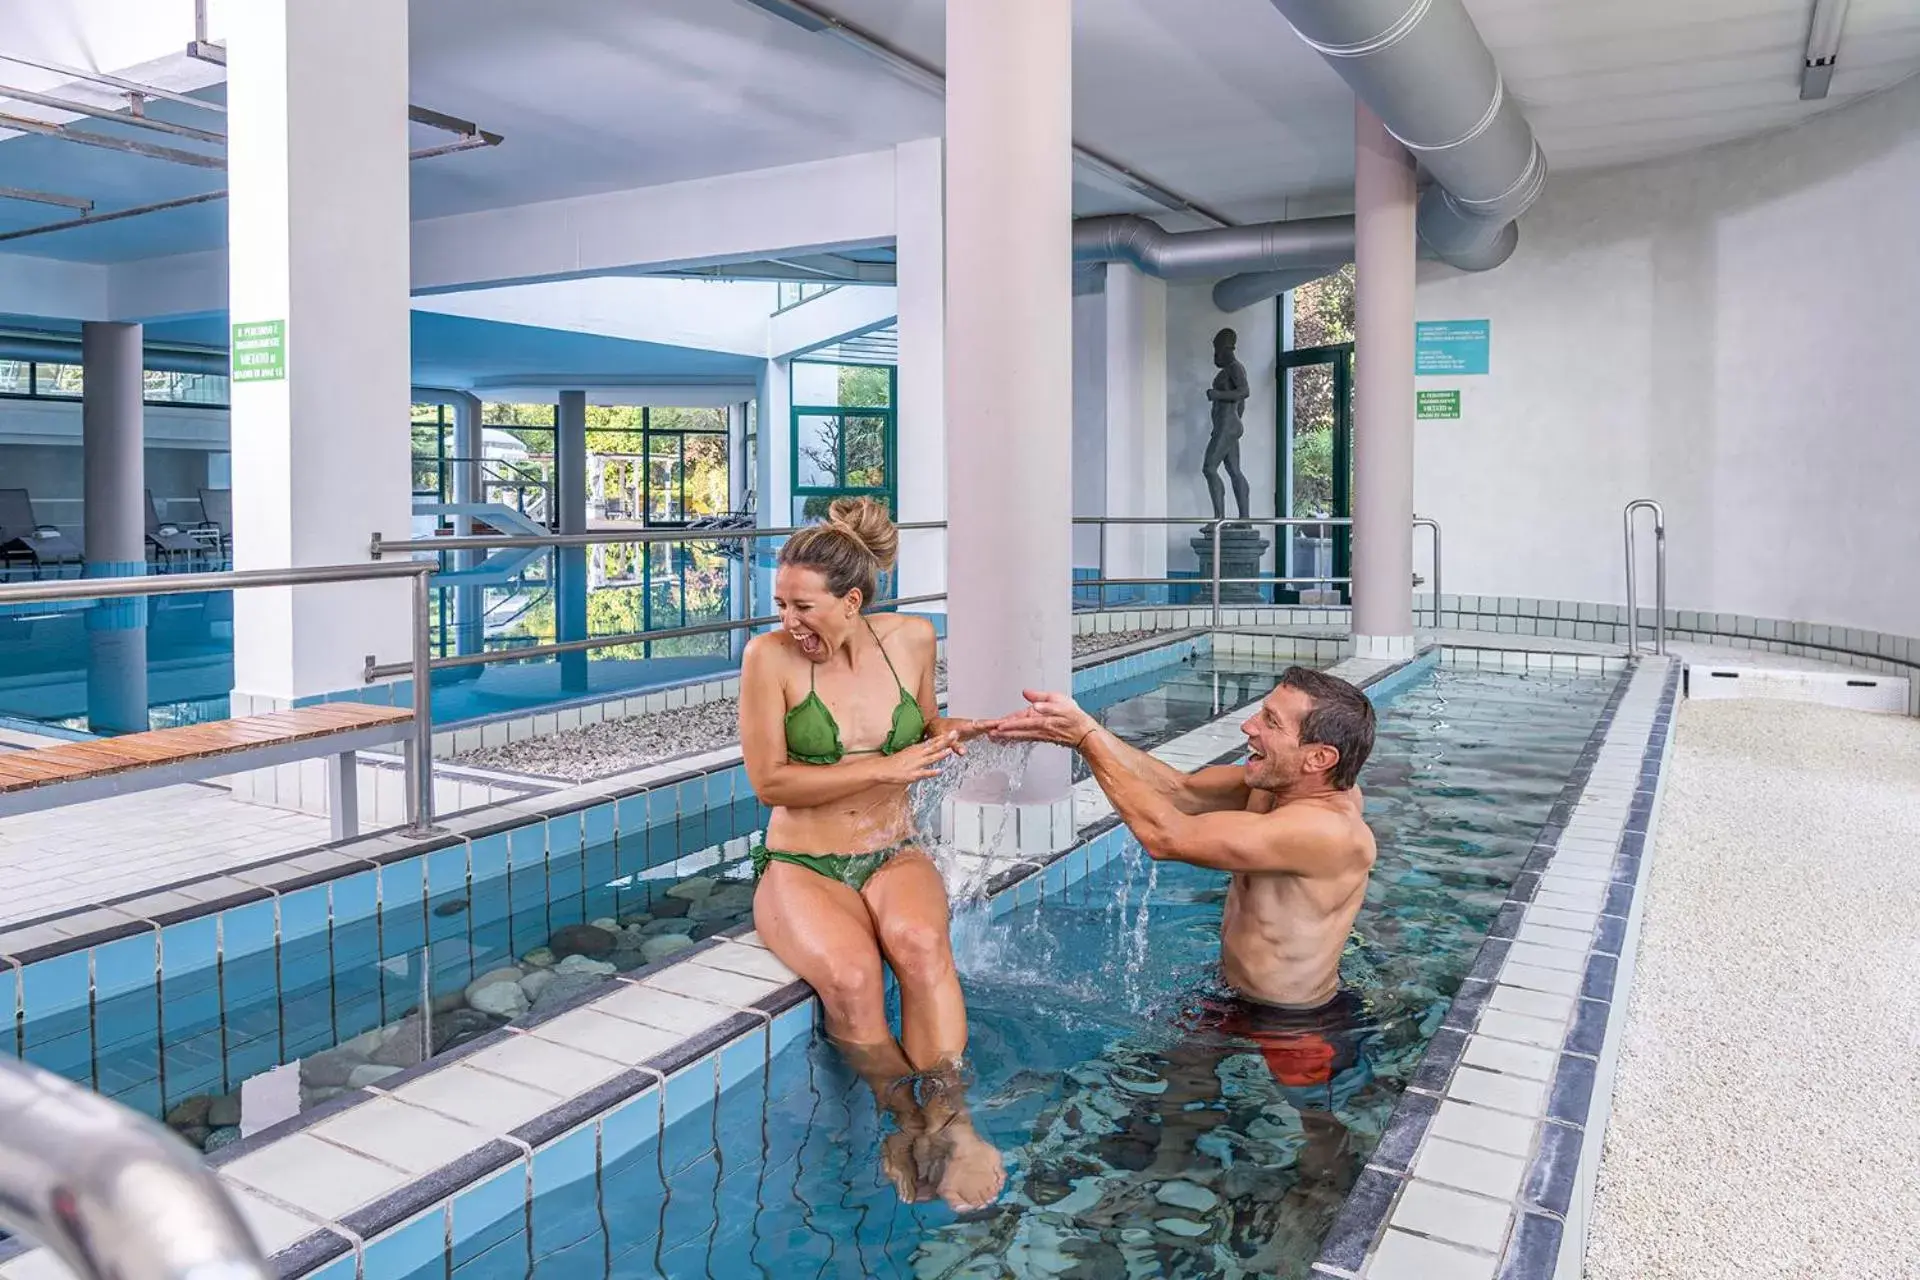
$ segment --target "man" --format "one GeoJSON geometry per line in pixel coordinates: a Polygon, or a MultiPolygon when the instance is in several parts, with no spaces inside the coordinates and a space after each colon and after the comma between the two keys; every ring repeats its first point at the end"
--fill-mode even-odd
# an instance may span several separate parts
{"type": "Polygon", "coordinates": [[[1294,1156],[1296,1178],[1277,1211],[1307,1224],[1306,1233],[1323,1235],[1360,1169],[1340,1113],[1373,1080],[1368,1047],[1379,1031],[1359,996],[1340,987],[1340,962],[1377,853],[1355,782],[1372,749],[1376,715],[1363,693],[1345,680],[1293,666],[1241,727],[1248,741],[1248,762],[1184,774],[1119,740],[1062,694],[1026,693],[1030,709],[1001,721],[993,732],[996,739],[1053,742],[1078,749],[1119,814],[1152,857],[1228,872],[1231,878],[1221,923],[1223,999],[1202,993],[1184,1026],[1195,1038],[1156,1053],[1165,1090],[1150,1099],[1153,1158],[1141,1172],[1147,1187],[1118,1193],[1114,1207],[1128,1211],[1161,1180],[1197,1176],[1204,1135],[1229,1119],[1218,1067],[1236,1051],[1218,1037],[1252,1041],[1301,1121],[1305,1141],[1294,1156]]]}
{"type": "Polygon", "coordinates": [[[1373,746],[1374,709],[1358,687],[1320,672],[1292,666],[1242,726],[1249,748],[1245,765],[1215,766],[1186,775],[1115,737],[1065,695],[1028,692],[1029,709],[1001,721],[993,733],[998,740],[1055,742],[1079,750],[1110,801],[1150,856],[1231,873],[1221,928],[1223,979],[1236,995],[1261,1007],[1292,1011],[1318,1010],[1339,995],[1339,961],[1365,892],[1376,852],[1355,781],[1373,746]]]}

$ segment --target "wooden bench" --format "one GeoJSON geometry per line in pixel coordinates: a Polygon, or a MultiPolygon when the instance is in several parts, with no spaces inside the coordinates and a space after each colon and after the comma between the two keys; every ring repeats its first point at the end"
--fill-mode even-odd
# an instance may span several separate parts
{"type": "Polygon", "coordinates": [[[328,757],[329,807],[335,839],[358,834],[355,751],[409,737],[414,719],[411,710],[349,702],[335,702],[253,716],[0,754],[0,817],[292,763],[324,754],[328,757]]]}

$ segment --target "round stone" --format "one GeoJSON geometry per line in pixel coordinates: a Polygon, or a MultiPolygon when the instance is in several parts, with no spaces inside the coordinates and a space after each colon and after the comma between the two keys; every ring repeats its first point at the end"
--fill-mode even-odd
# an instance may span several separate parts
{"type": "Polygon", "coordinates": [[[612,952],[618,940],[618,933],[590,924],[576,924],[563,927],[551,936],[548,949],[561,961],[577,956],[599,959],[612,952]]]}
{"type": "Polygon", "coordinates": [[[432,1052],[438,1054],[467,1043],[493,1029],[499,1023],[492,1017],[473,1009],[461,1009],[434,1021],[432,1052]]]}
{"type": "Polygon", "coordinates": [[[242,1132],[236,1127],[221,1127],[214,1129],[209,1133],[202,1146],[203,1152],[210,1154],[239,1142],[242,1132]]]}
{"type": "Polygon", "coordinates": [[[589,922],[594,927],[609,932],[617,932],[620,927],[620,922],[614,917],[602,917],[589,922]]]}
{"type": "Polygon", "coordinates": [[[375,1064],[396,1067],[416,1066],[423,1058],[421,1019],[415,1013],[392,1025],[392,1033],[385,1044],[370,1057],[369,1061],[375,1064]]]}
{"type": "Polygon", "coordinates": [[[214,1100],[211,1095],[196,1095],[184,1099],[166,1114],[165,1123],[174,1128],[182,1130],[206,1125],[208,1114],[214,1100]]]}
{"type": "Polygon", "coordinates": [[[210,1135],[212,1131],[207,1125],[197,1125],[176,1130],[180,1137],[197,1149],[203,1149],[205,1141],[210,1135]]]}
{"type": "Polygon", "coordinates": [[[548,968],[553,966],[556,962],[557,957],[549,948],[541,947],[528,952],[522,959],[526,965],[536,968],[548,968]]]}
{"type": "Polygon", "coordinates": [[[313,1089],[344,1086],[355,1068],[364,1064],[364,1060],[337,1048],[311,1056],[301,1061],[300,1076],[303,1085],[313,1089]]]}
{"type": "Polygon", "coordinates": [[[1155,1226],[1170,1234],[1188,1238],[1192,1238],[1208,1234],[1211,1229],[1209,1225],[1188,1219],[1168,1217],[1155,1220],[1155,1226]]]}
{"type": "Polygon", "coordinates": [[[692,876],[674,885],[665,891],[668,898],[694,902],[703,900],[712,895],[719,886],[719,881],[713,877],[692,876]]]}
{"type": "Polygon", "coordinates": [[[472,1008],[486,1014],[512,1019],[526,1012],[530,1006],[530,1002],[517,981],[500,981],[470,993],[469,1002],[472,1008]]]}
{"type": "Polygon", "coordinates": [[[641,934],[642,938],[649,941],[662,935],[686,935],[695,928],[698,922],[687,916],[656,919],[642,928],[641,934]]]}
{"type": "Polygon", "coordinates": [[[690,939],[680,934],[672,933],[664,933],[648,939],[643,949],[643,954],[647,963],[652,963],[689,948],[694,944],[690,939]]]}
{"type": "Polygon", "coordinates": [[[1218,1197],[1211,1191],[1195,1183],[1183,1180],[1173,1180],[1163,1184],[1155,1191],[1155,1197],[1160,1203],[1200,1213],[1208,1212],[1218,1204],[1218,1197]]]}
{"type": "Polygon", "coordinates": [[[644,952],[644,940],[640,940],[638,944],[629,949],[624,947],[613,954],[608,961],[621,973],[639,968],[646,963],[644,952]]]}
{"type": "Polygon", "coordinates": [[[396,1067],[377,1064],[369,1064],[357,1068],[349,1075],[348,1088],[359,1089],[378,1083],[398,1073],[403,1069],[396,1067]]]}
{"type": "Polygon", "coordinates": [[[553,972],[559,975],[584,974],[606,976],[613,974],[617,969],[614,965],[602,960],[592,959],[582,955],[573,955],[560,962],[553,972]]]}
{"type": "Polygon", "coordinates": [[[529,1001],[537,1000],[539,996],[554,979],[556,975],[554,970],[538,970],[519,979],[519,985],[529,1001]]]}
{"type": "Polygon", "coordinates": [[[653,903],[651,918],[656,921],[665,918],[685,916],[689,911],[691,904],[688,900],[664,896],[653,903]]]}
{"type": "Polygon", "coordinates": [[[618,923],[624,928],[632,928],[648,924],[653,918],[653,914],[644,912],[621,916],[618,923]]]}
{"type": "Polygon", "coordinates": [[[552,983],[547,986],[533,1005],[535,1012],[544,1012],[548,1009],[565,1004],[586,992],[599,989],[605,985],[606,979],[601,975],[576,971],[558,974],[552,983]]]}
{"type": "Polygon", "coordinates": [[[518,982],[522,976],[522,970],[515,966],[504,966],[484,973],[466,987],[464,993],[466,1003],[471,1004],[475,994],[481,990],[505,982],[518,982]]]}
{"type": "Polygon", "coordinates": [[[238,1094],[228,1094],[213,1099],[207,1112],[206,1123],[215,1129],[238,1127],[241,1117],[241,1100],[238,1094]]]}

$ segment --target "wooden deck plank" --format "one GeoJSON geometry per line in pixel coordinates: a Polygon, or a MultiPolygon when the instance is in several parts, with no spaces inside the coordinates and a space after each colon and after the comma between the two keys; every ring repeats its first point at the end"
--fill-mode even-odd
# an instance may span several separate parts
{"type": "Polygon", "coordinates": [[[395,726],[412,721],[411,710],[342,701],[248,717],[0,754],[0,793],[116,774],[146,766],[214,759],[262,746],[320,740],[329,736],[376,726],[395,726]]]}

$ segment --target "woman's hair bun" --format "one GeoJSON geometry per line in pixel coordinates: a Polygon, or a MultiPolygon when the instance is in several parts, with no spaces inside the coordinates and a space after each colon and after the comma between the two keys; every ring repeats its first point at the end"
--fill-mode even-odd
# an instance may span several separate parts
{"type": "Polygon", "coordinates": [[[898,531],[884,504],[872,497],[835,499],[828,510],[828,523],[861,544],[872,558],[878,571],[889,571],[897,561],[898,531]]]}

